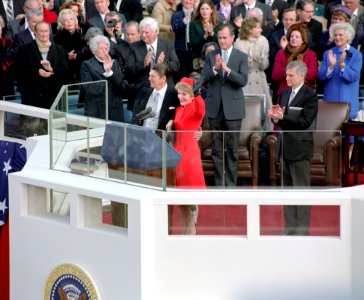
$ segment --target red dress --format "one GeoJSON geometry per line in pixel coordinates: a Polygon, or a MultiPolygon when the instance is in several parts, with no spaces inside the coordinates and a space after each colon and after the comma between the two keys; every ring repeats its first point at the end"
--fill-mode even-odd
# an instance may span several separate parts
{"type": "Polygon", "coordinates": [[[198,142],[194,136],[194,131],[198,131],[200,127],[205,114],[205,104],[201,96],[198,96],[190,103],[184,106],[177,107],[174,121],[174,125],[176,132],[176,138],[175,149],[181,154],[182,158],[178,165],[176,167],[176,176],[175,183],[177,187],[188,187],[205,188],[206,186],[202,166],[200,148],[199,150],[198,142]]]}

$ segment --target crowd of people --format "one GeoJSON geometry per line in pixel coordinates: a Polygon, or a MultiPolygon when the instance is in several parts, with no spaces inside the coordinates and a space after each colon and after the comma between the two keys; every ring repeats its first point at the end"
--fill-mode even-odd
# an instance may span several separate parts
{"type": "MultiPolygon", "coordinates": [[[[362,65],[364,46],[364,9],[359,0],[344,0],[332,1],[325,6],[311,0],[160,0],[147,2],[151,16],[145,16],[140,0],[113,1],[109,0],[25,0],[21,1],[3,0],[0,4],[0,51],[2,66],[0,76],[0,96],[19,93],[24,104],[45,108],[50,108],[62,84],[108,80],[108,113],[105,109],[103,86],[95,85],[84,92],[85,115],[102,118],[123,122],[126,114],[121,99],[128,99],[127,109],[132,112],[131,123],[155,129],[199,130],[205,118],[212,132],[212,156],[215,166],[215,185],[220,186],[235,186],[237,182],[237,151],[242,120],[245,116],[244,94],[265,94],[265,116],[263,128],[271,132],[275,124],[284,129],[309,130],[317,112],[317,106],[311,104],[318,100],[311,93],[322,93],[324,101],[350,102],[350,119],[355,119],[359,110],[359,83],[364,80],[362,65]],[[305,91],[305,95],[312,95],[309,100],[298,103],[300,115],[293,120],[286,106],[290,105],[293,89],[305,91]],[[222,136],[221,130],[235,131],[222,136]],[[306,101],[312,106],[305,109],[306,101]],[[198,91],[193,87],[197,81],[198,91]]],[[[193,163],[198,172],[193,176],[186,171],[193,160],[183,157],[181,167],[177,168],[176,185],[186,187],[205,187],[201,163],[193,163]]],[[[200,160],[200,155],[196,149],[199,135],[178,135],[175,148],[186,156],[193,154],[200,160]]],[[[180,209],[184,220],[189,219],[185,208],[180,209]]],[[[307,179],[296,184],[308,185],[307,179]]],[[[296,174],[290,169],[285,172],[296,174]]]]}

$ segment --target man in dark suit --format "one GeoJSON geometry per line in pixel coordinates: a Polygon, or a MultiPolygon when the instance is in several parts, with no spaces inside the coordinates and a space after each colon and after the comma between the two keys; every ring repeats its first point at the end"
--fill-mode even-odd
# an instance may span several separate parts
{"type": "Polygon", "coordinates": [[[149,73],[149,83],[145,82],[135,85],[125,84],[124,81],[123,88],[124,94],[130,99],[134,99],[134,105],[131,123],[154,129],[166,130],[167,121],[174,119],[175,109],[180,105],[175,88],[168,84],[169,71],[167,66],[162,63],[153,65],[149,73]],[[152,113],[146,116],[143,112],[147,107],[151,107],[152,113]]]}
{"type": "Polygon", "coordinates": [[[321,50],[320,47],[320,42],[322,34],[322,24],[318,21],[312,18],[315,11],[314,4],[312,0],[298,0],[296,4],[296,9],[298,18],[298,22],[306,26],[310,34],[309,44],[309,48],[313,51],[320,57],[321,50]]]}
{"type": "MultiPolygon", "coordinates": [[[[25,15],[21,18],[15,19],[10,21],[7,25],[7,29],[5,35],[5,37],[13,39],[16,34],[26,29],[26,20],[25,15]]],[[[23,9],[25,14],[30,9],[34,9],[41,10],[41,8],[40,4],[38,0],[27,0],[24,2],[23,9]]]]}
{"type": "Polygon", "coordinates": [[[68,70],[67,55],[63,47],[50,42],[50,25],[44,22],[40,22],[35,27],[36,38],[42,47],[40,48],[35,40],[20,48],[16,62],[18,81],[18,87],[21,94],[22,104],[30,105],[49,109],[54,101],[61,87],[66,81],[66,75],[68,70]]]}
{"type": "Polygon", "coordinates": [[[282,49],[282,44],[286,41],[285,36],[289,27],[297,22],[297,16],[295,8],[287,8],[283,13],[283,17],[282,22],[283,24],[283,28],[276,31],[272,33],[269,39],[269,56],[270,62],[269,67],[266,72],[268,82],[271,82],[271,86],[273,93],[272,101],[276,105],[276,97],[279,86],[279,83],[272,81],[271,76],[274,64],[274,62],[277,52],[282,49]],[[282,37],[283,39],[285,41],[282,41],[282,37]]]}
{"type": "Polygon", "coordinates": [[[218,41],[221,49],[210,52],[205,62],[201,77],[204,82],[208,84],[207,94],[205,99],[206,107],[206,114],[209,121],[210,129],[215,132],[212,133],[212,156],[215,167],[215,185],[221,187],[231,187],[236,185],[237,181],[238,145],[242,119],[245,117],[245,103],[242,88],[247,84],[248,72],[248,60],[247,55],[233,48],[234,34],[234,30],[232,26],[228,24],[223,24],[218,30],[218,41]],[[236,131],[233,133],[225,133],[224,137],[222,133],[216,132],[221,130],[236,131]],[[226,140],[226,146],[223,145],[226,140]]]}
{"type": "Polygon", "coordinates": [[[123,25],[122,15],[114,11],[110,11],[105,17],[104,25],[105,27],[104,35],[109,39],[110,43],[110,56],[118,61],[123,72],[126,66],[126,62],[129,51],[129,44],[122,39],[123,25]]]}
{"type": "MultiPolygon", "coordinates": [[[[12,1],[12,6],[13,10],[12,19],[10,20],[14,19],[16,18],[16,16],[23,13],[23,8],[24,0],[9,0],[12,1]]],[[[2,1],[0,1],[0,14],[2,17],[5,23],[5,27],[6,27],[8,22],[11,21],[9,20],[8,20],[6,11],[7,7],[4,7],[4,2],[2,1]]]]}
{"type": "Polygon", "coordinates": [[[278,20],[282,20],[283,11],[288,8],[288,4],[286,1],[282,0],[259,0],[259,2],[264,3],[270,6],[272,11],[272,17],[274,21],[276,17],[278,20]]]}
{"type": "Polygon", "coordinates": [[[27,29],[16,34],[15,33],[14,40],[14,45],[16,49],[17,49],[22,46],[32,42],[35,38],[35,28],[37,24],[43,21],[43,13],[41,10],[35,9],[30,9],[28,10],[27,10],[25,18],[27,19],[28,27],[27,29]]]}
{"type": "MultiPolygon", "coordinates": [[[[142,20],[140,24],[140,31],[142,40],[141,40],[130,45],[130,50],[127,61],[127,77],[129,82],[134,82],[147,81],[149,76],[149,72],[152,66],[156,63],[162,63],[167,64],[170,74],[172,74],[179,70],[180,64],[174,48],[174,42],[158,38],[159,26],[155,19],[148,17],[142,20]]],[[[173,83],[171,75],[169,80],[169,85],[173,83]]]]}
{"type": "MultiPolygon", "coordinates": [[[[276,123],[282,131],[278,137],[278,151],[282,155],[283,183],[284,187],[304,188],[310,186],[310,161],[313,155],[313,134],[312,132],[315,128],[318,106],[318,99],[316,94],[304,84],[307,71],[307,67],[305,63],[299,60],[290,62],[287,66],[286,73],[287,84],[290,88],[284,91],[281,95],[278,105],[274,105],[272,109],[268,112],[274,123],[276,123]]],[[[285,230],[282,234],[291,235],[308,235],[310,223],[310,206],[284,206],[285,226],[285,230]]]]}
{"type": "Polygon", "coordinates": [[[95,6],[97,12],[91,17],[89,18],[87,23],[89,27],[97,27],[104,31],[104,20],[106,15],[109,11],[109,7],[110,1],[108,0],[95,0],[94,3],[94,8],[95,6]]]}
{"type": "Polygon", "coordinates": [[[239,29],[236,25],[236,20],[234,19],[240,19],[240,18],[244,19],[247,11],[248,10],[252,8],[256,7],[261,9],[263,13],[263,25],[272,24],[273,22],[272,15],[272,11],[270,6],[254,0],[243,0],[243,3],[233,7],[231,10],[230,18],[231,22],[234,27],[234,32],[236,37],[237,37],[239,29]]]}

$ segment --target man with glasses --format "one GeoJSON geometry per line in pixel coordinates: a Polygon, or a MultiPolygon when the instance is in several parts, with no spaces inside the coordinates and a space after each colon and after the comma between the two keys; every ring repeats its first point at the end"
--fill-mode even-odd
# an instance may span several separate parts
{"type": "MultiPolygon", "coordinates": [[[[283,13],[283,28],[272,33],[269,40],[269,49],[270,49],[269,53],[270,61],[273,63],[277,52],[287,43],[286,34],[290,26],[297,23],[297,14],[295,8],[287,8],[283,13]]],[[[279,85],[280,84],[271,80],[271,76],[273,68],[273,64],[271,63],[266,74],[267,74],[269,79],[271,83],[271,87],[273,91],[273,97],[272,99],[274,104],[276,104],[276,97],[279,85]]]]}
{"type": "Polygon", "coordinates": [[[345,7],[349,9],[352,14],[352,16],[350,22],[354,29],[356,29],[358,24],[359,18],[360,15],[363,14],[364,10],[363,6],[360,5],[360,1],[358,0],[344,0],[344,3],[345,7]]]}
{"type": "Polygon", "coordinates": [[[317,54],[320,54],[320,42],[322,34],[322,24],[318,21],[312,18],[315,11],[314,6],[314,2],[310,0],[298,0],[296,4],[296,10],[298,18],[298,22],[306,26],[310,34],[309,48],[317,54]]]}

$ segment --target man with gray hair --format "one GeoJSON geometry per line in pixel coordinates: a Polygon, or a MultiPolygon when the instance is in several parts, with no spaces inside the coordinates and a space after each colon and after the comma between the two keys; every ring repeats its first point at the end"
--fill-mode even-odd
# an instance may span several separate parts
{"type": "MultiPolygon", "coordinates": [[[[284,187],[304,188],[310,186],[310,161],[313,155],[313,131],[315,128],[318,106],[318,98],[314,91],[305,85],[305,77],[307,73],[307,66],[303,61],[298,60],[288,63],[286,70],[286,78],[289,88],[282,93],[278,102],[268,113],[274,123],[278,125],[281,131],[278,136],[277,143],[278,148],[277,152],[282,155],[282,168],[283,183],[284,187]]],[[[310,219],[310,206],[284,206],[285,228],[283,235],[309,235],[310,219]]]]}
{"type": "MultiPolygon", "coordinates": [[[[130,50],[127,61],[127,73],[128,81],[135,83],[135,82],[148,81],[149,73],[152,65],[159,63],[163,63],[167,65],[169,70],[172,74],[179,70],[180,64],[174,48],[173,42],[168,40],[158,38],[159,26],[155,19],[148,17],[142,20],[139,25],[141,37],[141,40],[130,45],[130,50]]],[[[168,83],[172,83],[171,75],[168,83]]]]}
{"type": "Polygon", "coordinates": [[[5,36],[7,38],[13,39],[16,34],[27,29],[29,25],[25,16],[26,12],[30,9],[34,9],[41,10],[41,6],[40,5],[39,0],[26,0],[24,3],[23,7],[24,15],[22,13],[21,17],[22,16],[21,18],[17,18],[8,22],[6,31],[5,36]]]}
{"type": "Polygon", "coordinates": [[[15,48],[25,45],[32,42],[35,38],[35,28],[37,24],[43,21],[43,13],[41,10],[37,9],[28,9],[25,17],[28,24],[28,28],[18,33],[14,36],[14,42],[15,48]]]}

